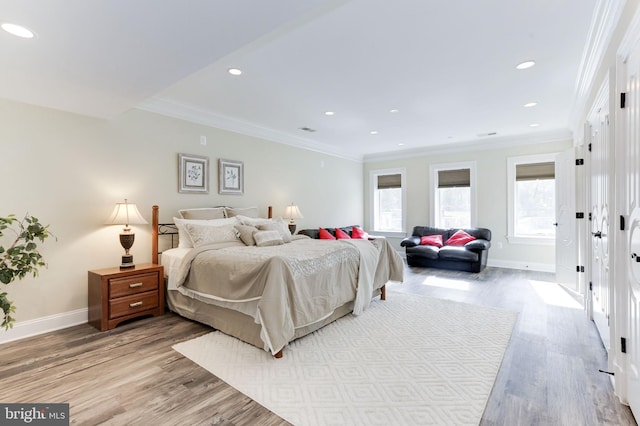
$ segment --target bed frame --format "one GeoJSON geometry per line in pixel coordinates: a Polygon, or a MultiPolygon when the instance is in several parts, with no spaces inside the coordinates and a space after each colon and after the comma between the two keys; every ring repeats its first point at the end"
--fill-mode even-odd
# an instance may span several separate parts
{"type": "MultiPolygon", "coordinates": [[[[260,336],[260,326],[256,324],[253,318],[240,312],[205,303],[185,296],[177,291],[166,290],[166,301],[170,310],[182,316],[210,326],[215,329],[239,339],[259,348],[264,349],[264,344],[260,336]]],[[[157,265],[159,260],[158,241],[160,235],[171,235],[172,247],[178,231],[174,224],[159,224],[159,207],[155,204],[152,208],[152,262],[157,265]]],[[[353,311],[354,302],[349,302],[335,310],[333,314],[321,321],[296,330],[293,340],[313,332],[353,311]]],[[[373,292],[372,297],[380,296],[382,301],[386,299],[385,285],[373,292]]],[[[279,350],[273,357],[281,359],[284,350],[279,350]]],[[[272,209],[269,205],[267,217],[272,218],[272,209]]]]}

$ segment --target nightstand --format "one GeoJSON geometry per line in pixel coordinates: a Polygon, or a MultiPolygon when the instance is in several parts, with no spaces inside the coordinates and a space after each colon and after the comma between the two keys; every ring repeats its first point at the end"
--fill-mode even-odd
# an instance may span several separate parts
{"type": "Polygon", "coordinates": [[[163,282],[164,282],[163,267],[155,264],[140,264],[130,269],[122,269],[115,267],[88,271],[88,323],[102,331],[108,330],[116,327],[120,322],[148,315],[158,316],[164,314],[165,296],[163,282]]]}

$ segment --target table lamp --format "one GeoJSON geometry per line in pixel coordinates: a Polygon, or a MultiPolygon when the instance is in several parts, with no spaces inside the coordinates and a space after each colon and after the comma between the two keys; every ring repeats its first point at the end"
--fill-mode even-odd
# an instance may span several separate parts
{"type": "Polygon", "coordinates": [[[292,204],[286,207],[285,210],[284,217],[290,219],[288,226],[291,234],[295,234],[296,226],[294,219],[299,219],[303,217],[298,207],[292,203],[292,204]]]}
{"type": "Polygon", "coordinates": [[[117,203],[112,213],[105,223],[108,225],[124,225],[123,231],[119,235],[120,242],[126,253],[122,257],[122,262],[119,269],[127,269],[134,268],[133,257],[129,252],[130,248],[133,246],[135,235],[131,230],[129,225],[146,224],[148,223],[141,215],[136,205],[129,203],[126,198],[123,203],[117,203]]]}

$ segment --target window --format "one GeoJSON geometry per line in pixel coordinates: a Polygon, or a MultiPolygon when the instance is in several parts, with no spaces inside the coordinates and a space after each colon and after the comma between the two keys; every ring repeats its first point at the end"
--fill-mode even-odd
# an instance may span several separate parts
{"type": "Polygon", "coordinates": [[[555,192],[555,154],[508,158],[509,204],[509,238],[511,242],[536,243],[553,243],[555,238],[556,197],[555,192]]]}
{"type": "Polygon", "coordinates": [[[372,189],[372,219],[371,221],[374,231],[382,233],[405,233],[405,189],[404,187],[405,173],[404,169],[392,169],[390,170],[383,170],[371,171],[371,178],[370,182],[372,189]]]}
{"type": "Polygon", "coordinates": [[[475,225],[476,219],[475,170],[475,162],[467,163],[431,165],[431,201],[433,222],[435,227],[450,228],[467,228],[475,225]]]}

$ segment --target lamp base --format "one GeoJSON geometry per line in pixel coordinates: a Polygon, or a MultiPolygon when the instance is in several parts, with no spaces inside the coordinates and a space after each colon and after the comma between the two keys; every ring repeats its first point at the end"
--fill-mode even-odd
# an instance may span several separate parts
{"type": "Polygon", "coordinates": [[[289,229],[291,234],[293,235],[295,233],[296,229],[296,224],[293,224],[289,223],[288,226],[289,229]]]}
{"type": "Polygon", "coordinates": [[[133,256],[131,255],[123,255],[122,258],[122,262],[120,266],[120,269],[128,269],[135,268],[135,264],[133,262],[133,256]]]}

